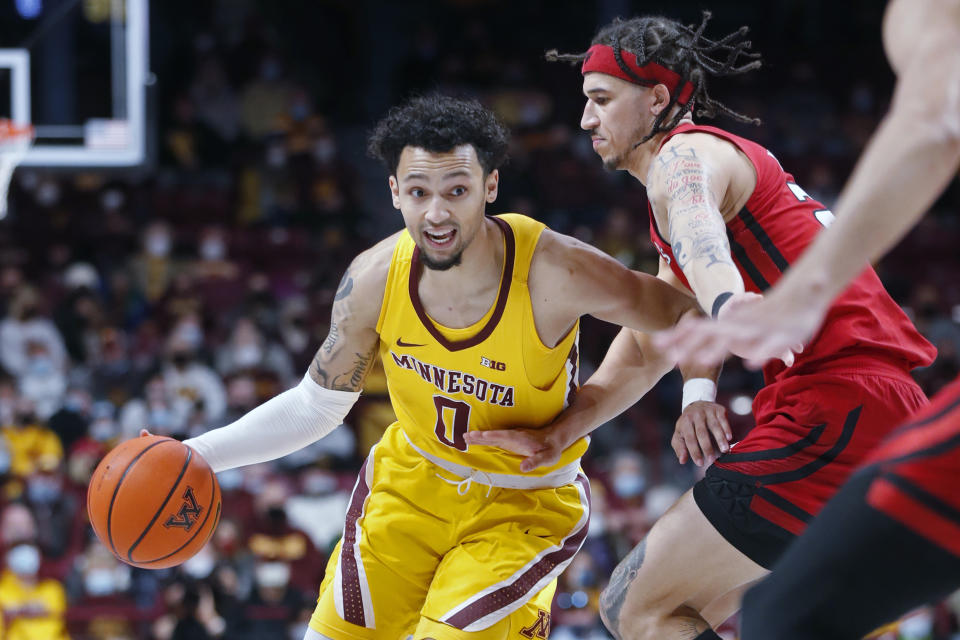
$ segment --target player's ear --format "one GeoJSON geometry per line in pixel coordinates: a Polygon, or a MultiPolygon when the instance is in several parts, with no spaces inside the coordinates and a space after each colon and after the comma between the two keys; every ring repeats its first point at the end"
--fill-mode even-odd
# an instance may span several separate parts
{"type": "Polygon", "coordinates": [[[392,198],[392,202],[395,209],[400,210],[399,187],[398,181],[394,175],[391,175],[388,180],[392,198]]]}
{"type": "Polygon", "coordinates": [[[485,180],[485,201],[488,203],[493,203],[496,199],[498,194],[499,180],[499,173],[497,169],[493,169],[488,175],[485,180]]]}
{"type": "Polygon", "coordinates": [[[670,102],[670,96],[669,91],[665,85],[661,84],[656,84],[651,90],[651,112],[655,115],[659,115],[663,110],[667,108],[670,102]]]}

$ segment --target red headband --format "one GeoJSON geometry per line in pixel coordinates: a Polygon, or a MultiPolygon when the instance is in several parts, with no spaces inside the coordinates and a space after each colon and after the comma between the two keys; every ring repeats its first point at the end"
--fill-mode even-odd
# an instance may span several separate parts
{"type": "Polygon", "coordinates": [[[614,50],[611,46],[602,44],[594,44],[588,51],[581,70],[582,74],[590,72],[599,72],[620,78],[626,81],[644,86],[654,86],[658,84],[663,84],[673,93],[677,92],[677,103],[685,106],[689,101],[694,91],[694,85],[690,81],[685,82],[679,74],[655,62],[650,62],[643,66],[638,65],[636,55],[628,51],[620,49],[621,59],[629,69],[631,73],[627,73],[618,63],[614,54],[614,50]]]}

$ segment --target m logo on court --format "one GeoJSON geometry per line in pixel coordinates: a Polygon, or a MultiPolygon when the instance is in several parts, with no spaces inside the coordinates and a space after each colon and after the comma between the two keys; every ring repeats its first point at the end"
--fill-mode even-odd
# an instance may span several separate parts
{"type": "Polygon", "coordinates": [[[538,612],[538,618],[533,624],[520,630],[521,635],[527,638],[539,638],[544,640],[548,637],[550,630],[551,617],[549,613],[541,609],[538,612]]]}
{"type": "Polygon", "coordinates": [[[188,532],[198,518],[203,509],[197,502],[195,498],[193,488],[188,486],[183,495],[184,501],[176,514],[170,516],[164,524],[165,528],[180,527],[188,532]]]}

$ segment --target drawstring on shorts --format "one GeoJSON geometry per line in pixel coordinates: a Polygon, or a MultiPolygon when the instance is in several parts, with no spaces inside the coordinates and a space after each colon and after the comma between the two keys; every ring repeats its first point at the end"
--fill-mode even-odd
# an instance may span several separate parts
{"type": "Polygon", "coordinates": [[[489,486],[485,497],[489,497],[494,486],[490,475],[483,471],[471,468],[470,475],[458,481],[449,479],[437,473],[434,474],[443,481],[456,486],[458,495],[466,495],[475,480],[480,483],[489,486]]]}

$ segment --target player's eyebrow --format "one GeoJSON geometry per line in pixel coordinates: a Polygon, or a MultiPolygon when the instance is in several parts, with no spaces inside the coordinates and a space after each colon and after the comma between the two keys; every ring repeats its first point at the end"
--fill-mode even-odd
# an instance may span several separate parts
{"type": "MultiPolygon", "coordinates": [[[[453,170],[442,175],[441,179],[447,179],[455,177],[471,177],[472,173],[464,168],[453,170]]],[[[415,172],[406,174],[402,179],[403,181],[420,180],[427,180],[428,178],[426,174],[415,172]]]]}

